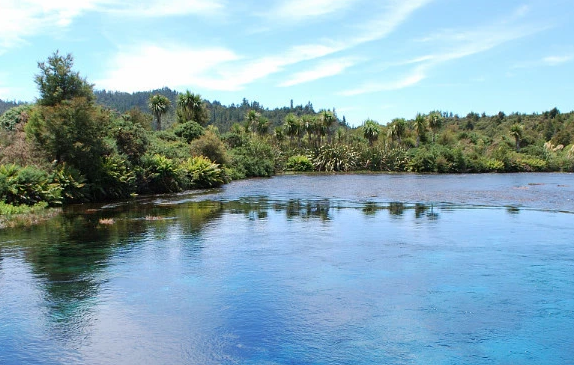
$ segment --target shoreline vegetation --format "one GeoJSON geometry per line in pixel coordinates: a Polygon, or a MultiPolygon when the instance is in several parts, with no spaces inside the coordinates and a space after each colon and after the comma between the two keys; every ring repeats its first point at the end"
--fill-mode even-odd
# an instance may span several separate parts
{"type": "Polygon", "coordinates": [[[418,114],[412,119],[396,118],[384,125],[369,118],[357,127],[351,127],[332,110],[315,111],[311,103],[270,110],[253,101],[227,107],[216,101],[209,102],[193,92],[178,93],[167,89],[132,94],[92,90],[93,86],[74,69],[71,54],[64,56],[56,52],[38,65],[40,71],[35,77],[40,96],[34,104],[8,103],[0,101],[0,128],[0,228],[33,224],[59,213],[58,207],[66,204],[117,200],[139,195],[169,193],[220,186],[234,180],[293,172],[361,172],[466,173],[507,172],[574,172],[574,112],[561,113],[556,107],[540,114],[500,113],[491,116],[470,112],[464,117],[441,111],[418,114]]]}

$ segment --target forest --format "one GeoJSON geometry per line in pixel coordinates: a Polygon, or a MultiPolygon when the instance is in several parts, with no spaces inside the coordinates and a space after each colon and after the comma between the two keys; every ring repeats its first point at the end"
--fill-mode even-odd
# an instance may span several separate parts
{"type": "Polygon", "coordinates": [[[574,112],[562,113],[556,107],[534,115],[520,113],[487,115],[470,112],[465,116],[439,111],[386,121],[367,120],[357,127],[350,127],[344,117],[340,120],[335,109],[315,111],[311,102],[271,110],[254,101],[243,100],[241,104],[225,106],[215,100],[211,102],[190,91],[179,93],[168,88],[146,92],[128,93],[93,90],[93,86],[73,68],[73,56],[56,53],[38,64],[39,72],[35,77],[40,96],[35,103],[0,102],[0,224],[11,214],[19,214],[65,204],[125,199],[141,194],[173,193],[186,190],[218,187],[233,180],[251,177],[266,177],[285,172],[349,172],[353,171],[439,173],[478,173],[495,172],[574,171],[574,112]]]}

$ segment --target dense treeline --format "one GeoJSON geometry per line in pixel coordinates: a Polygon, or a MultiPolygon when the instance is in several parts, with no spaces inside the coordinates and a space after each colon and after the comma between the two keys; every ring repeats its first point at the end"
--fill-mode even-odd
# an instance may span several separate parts
{"type": "MultiPolygon", "coordinates": [[[[240,104],[232,104],[229,106],[222,105],[218,100],[210,101],[201,98],[201,102],[205,105],[209,124],[216,126],[221,132],[225,132],[229,131],[234,123],[243,123],[246,114],[251,110],[254,110],[269,120],[272,126],[280,126],[287,114],[292,113],[298,116],[315,113],[312,103],[308,102],[305,106],[301,105],[294,105],[292,100],[289,107],[285,107],[272,109],[267,108],[255,101],[251,102],[244,98],[240,104]]],[[[129,93],[123,92],[100,90],[95,91],[96,100],[99,104],[123,113],[135,108],[147,113],[151,113],[148,102],[151,97],[158,94],[167,97],[172,105],[176,105],[179,93],[166,87],[165,88],[142,92],[129,93]]],[[[176,111],[172,107],[163,118],[164,126],[172,126],[177,120],[176,111]]]]}
{"type": "Polygon", "coordinates": [[[39,65],[40,71],[35,80],[41,94],[36,103],[14,106],[0,116],[0,211],[12,211],[14,206],[54,205],[76,202],[123,199],[133,195],[175,192],[187,189],[216,187],[235,179],[257,176],[268,176],[285,171],[332,171],[465,172],[574,171],[574,112],[562,113],[555,108],[540,114],[501,113],[491,116],[472,112],[463,117],[448,112],[434,111],[409,120],[398,118],[384,125],[369,119],[359,127],[351,128],[331,110],[314,111],[311,104],[267,110],[257,103],[244,100],[241,105],[224,106],[217,102],[209,102],[193,92],[176,93],[166,88],[152,92],[130,94],[93,91],[92,85],[72,69],[73,57],[55,54],[39,65]]]}

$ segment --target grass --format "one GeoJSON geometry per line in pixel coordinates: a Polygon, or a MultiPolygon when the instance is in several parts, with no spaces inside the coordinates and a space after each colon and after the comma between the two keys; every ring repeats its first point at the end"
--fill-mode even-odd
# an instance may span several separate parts
{"type": "Polygon", "coordinates": [[[48,208],[48,204],[43,201],[32,206],[21,205],[17,206],[0,202],[0,229],[35,225],[47,220],[56,216],[61,212],[61,208],[48,208]]]}

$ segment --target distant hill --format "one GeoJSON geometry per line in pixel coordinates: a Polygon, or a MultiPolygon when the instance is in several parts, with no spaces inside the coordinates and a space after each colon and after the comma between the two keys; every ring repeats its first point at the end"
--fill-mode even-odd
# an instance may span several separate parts
{"type": "Polygon", "coordinates": [[[25,104],[27,104],[25,102],[17,101],[4,101],[0,99],[0,115],[4,113],[7,110],[20,105],[25,104]]]}
{"type": "MultiPolygon", "coordinates": [[[[229,106],[224,105],[216,100],[213,101],[203,100],[210,114],[210,123],[218,127],[220,131],[224,132],[229,130],[234,123],[242,123],[246,114],[250,110],[256,110],[269,120],[273,126],[278,126],[282,124],[286,115],[292,113],[297,115],[310,114],[316,113],[310,101],[305,105],[293,105],[272,109],[267,108],[255,101],[251,102],[244,98],[240,104],[232,104],[229,106]]],[[[163,88],[155,90],[131,93],[101,90],[95,91],[96,98],[98,103],[122,113],[134,108],[138,108],[143,111],[149,113],[148,100],[152,95],[159,94],[166,96],[172,102],[172,107],[164,119],[167,126],[175,121],[175,108],[178,92],[167,88],[163,88]]]]}

